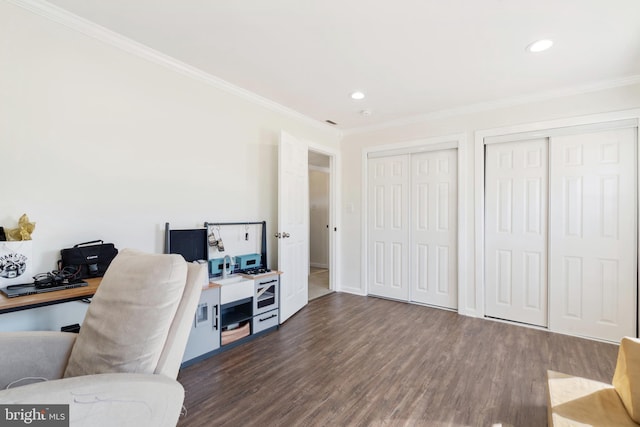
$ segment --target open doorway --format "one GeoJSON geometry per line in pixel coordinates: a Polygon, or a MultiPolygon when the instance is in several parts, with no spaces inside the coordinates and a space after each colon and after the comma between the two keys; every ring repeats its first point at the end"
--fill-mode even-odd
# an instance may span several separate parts
{"type": "Polygon", "coordinates": [[[308,156],[309,170],[309,260],[308,297],[309,301],[332,292],[330,280],[331,257],[330,250],[331,218],[330,193],[331,189],[331,158],[324,154],[309,150],[308,156]]]}

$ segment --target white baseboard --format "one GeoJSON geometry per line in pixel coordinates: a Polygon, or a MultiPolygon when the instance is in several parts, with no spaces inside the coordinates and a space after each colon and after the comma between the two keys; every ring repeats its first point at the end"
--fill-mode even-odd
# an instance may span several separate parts
{"type": "Polygon", "coordinates": [[[310,262],[310,267],[316,268],[320,268],[327,269],[330,267],[326,264],[317,263],[313,262],[310,262]]]}

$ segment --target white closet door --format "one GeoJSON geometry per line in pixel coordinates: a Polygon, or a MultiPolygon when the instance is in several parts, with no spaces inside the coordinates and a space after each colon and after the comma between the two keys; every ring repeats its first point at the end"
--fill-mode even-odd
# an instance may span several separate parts
{"type": "Polygon", "coordinates": [[[486,146],[485,209],[485,311],[488,316],[542,326],[547,326],[547,203],[548,197],[547,138],[534,140],[491,144],[486,146]]]}
{"type": "Polygon", "coordinates": [[[447,149],[411,155],[412,218],[411,231],[412,262],[411,289],[411,300],[418,302],[449,308],[457,308],[457,149],[447,149]]]}
{"type": "Polygon", "coordinates": [[[369,294],[384,297],[408,301],[409,297],[408,272],[409,261],[408,257],[409,205],[409,155],[402,155],[368,160],[368,272],[369,294]]]}
{"type": "Polygon", "coordinates": [[[550,143],[551,148],[550,263],[550,327],[555,331],[615,341],[626,335],[636,336],[637,243],[636,238],[636,172],[635,129],[622,129],[581,135],[554,137],[550,143]]]}

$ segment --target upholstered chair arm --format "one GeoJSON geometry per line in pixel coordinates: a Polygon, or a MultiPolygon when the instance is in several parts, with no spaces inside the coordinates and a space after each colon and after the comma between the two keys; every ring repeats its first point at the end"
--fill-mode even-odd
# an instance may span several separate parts
{"type": "Polygon", "coordinates": [[[61,380],[32,384],[22,387],[0,391],[0,404],[38,404],[42,405],[69,404],[70,425],[74,427],[109,427],[113,426],[126,427],[152,427],[176,426],[181,410],[184,397],[184,390],[181,384],[173,379],[160,375],[117,373],[109,373],[66,378],[61,380]]]}
{"type": "Polygon", "coordinates": [[[7,332],[0,334],[0,389],[5,389],[9,386],[16,387],[40,381],[62,378],[72,348],[75,342],[77,334],[51,331],[26,331],[24,332],[7,332]]]}

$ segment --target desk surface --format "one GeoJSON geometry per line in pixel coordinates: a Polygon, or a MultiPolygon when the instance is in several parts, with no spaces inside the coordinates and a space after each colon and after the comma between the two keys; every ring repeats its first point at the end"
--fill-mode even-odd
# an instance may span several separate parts
{"type": "MultiPolygon", "coordinates": [[[[50,305],[79,300],[90,297],[94,295],[102,279],[103,278],[91,278],[85,280],[88,284],[88,286],[55,291],[12,298],[8,298],[3,294],[0,293],[0,314],[50,305]]],[[[282,274],[278,271],[273,271],[260,276],[261,277],[276,274],[282,274]]],[[[208,287],[212,288],[221,286],[212,281],[208,287]]],[[[247,276],[243,275],[248,279],[254,279],[259,276],[247,276]]]]}
{"type": "Polygon", "coordinates": [[[92,278],[84,280],[88,283],[88,286],[55,291],[39,294],[35,294],[12,298],[8,298],[4,295],[0,293],[0,314],[10,312],[28,309],[55,304],[84,299],[94,295],[102,279],[103,278],[92,278]]]}

